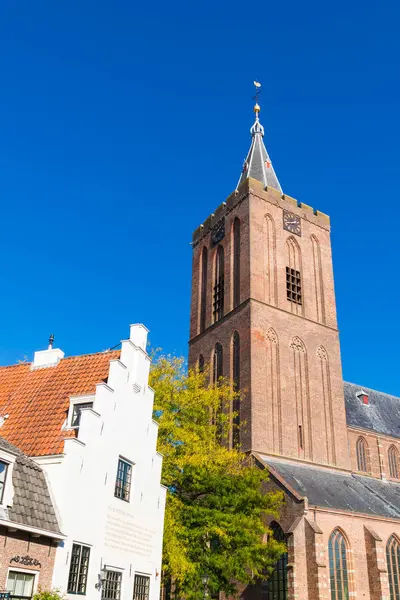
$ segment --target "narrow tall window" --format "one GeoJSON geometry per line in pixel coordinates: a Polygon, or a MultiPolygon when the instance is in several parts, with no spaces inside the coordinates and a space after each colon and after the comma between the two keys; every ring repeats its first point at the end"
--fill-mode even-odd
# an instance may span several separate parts
{"type": "Polygon", "coordinates": [[[397,449],[393,444],[389,449],[388,454],[389,469],[389,473],[391,478],[399,479],[399,453],[397,449]]]}
{"type": "Polygon", "coordinates": [[[83,545],[74,543],[72,547],[70,567],[68,582],[67,592],[75,594],[86,594],[86,590],[89,564],[90,548],[83,545]]]}
{"type": "Polygon", "coordinates": [[[204,357],[201,353],[198,360],[198,367],[199,373],[203,373],[204,371],[205,364],[204,357]]]}
{"type": "Polygon", "coordinates": [[[388,574],[390,594],[390,600],[400,600],[400,545],[398,540],[393,534],[387,542],[386,551],[388,574]]]}
{"type": "Polygon", "coordinates": [[[7,474],[8,464],[3,461],[0,461],[0,503],[4,502],[3,501],[4,490],[6,478],[7,474]]]}
{"type": "Polygon", "coordinates": [[[328,546],[329,558],[330,576],[331,600],[349,600],[348,564],[348,549],[346,541],[340,530],[335,529],[330,536],[328,546]]]}
{"type": "Polygon", "coordinates": [[[214,318],[214,322],[216,322],[222,318],[224,314],[224,250],[222,246],[218,246],[216,256],[215,273],[214,290],[213,313],[214,318]]]}
{"type": "Polygon", "coordinates": [[[106,572],[106,578],[102,586],[101,600],[120,600],[121,592],[122,572],[118,571],[108,570],[106,572]]]}
{"type": "MultiPolygon", "coordinates": [[[[236,330],[233,335],[232,353],[233,361],[233,380],[235,392],[240,392],[240,336],[236,330]]],[[[234,414],[233,421],[233,434],[232,436],[233,446],[238,446],[240,443],[240,397],[235,397],[233,404],[233,410],[234,414]]]]}
{"type": "Polygon", "coordinates": [[[204,331],[206,327],[206,317],[207,295],[207,280],[208,258],[208,252],[206,247],[204,247],[202,252],[201,261],[201,282],[200,305],[200,332],[204,331]]]}
{"type": "Polygon", "coordinates": [[[300,271],[291,268],[286,266],[286,279],[287,299],[292,302],[301,305],[302,301],[301,278],[300,271]]]}
{"type": "Polygon", "coordinates": [[[223,376],[223,349],[221,344],[217,343],[214,350],[213,373],[213,379],[214,383],[218,383],[219,379],[223,376]]]}
{"type": "Polygon", "coordinates": [[[132,464],[120,458],[118,462],[118,467],[116,480],[115,487],[115,497],[117,497],[128,502],[130,498],[131,480],[132,472],[132,464]]]}
{"type": "MultiPolygon", "coordinates": [[[[264,596],[265,600],[287,600],[288,595],[287,588],[287,571],[288,557],[287,552],[282,554],[268,580],[264,582],[262,586],[264,591],[266,592],[264,596]]],[[[286,537],[282,529],[278,523],[274,522],[269,525],[273,532],[273,536],[277,541],[286,542],[286,537]]]]}
{"type": "Polygon", "coordinates": [[[150,577],[142,575],[135,574],[134,585],[133,600],[149,600],[150,577]]]}
{"type": "Polygon", "coordinates": [[[368,465],[368,455],[367,451],[368,449],[367,444],[364,438],[359,437],[356,444],[357,464],[357,470],[361,472],[369,472],[368,465]]]}
{"type": "Polygon", "coordinates": [[[234,221],[233,232],[233,243],[234,247],[233,258],[233,279],[234,283],[233,290],[233,308],[237,307],[240,303],[240,220],[236,217],[234,221]]]}

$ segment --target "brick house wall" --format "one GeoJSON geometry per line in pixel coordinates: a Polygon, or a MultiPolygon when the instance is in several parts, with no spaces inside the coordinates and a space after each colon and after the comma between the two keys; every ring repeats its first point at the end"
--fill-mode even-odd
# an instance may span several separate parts
{"type": "Polygon", "coordinates": [[[17,571],[21,570],[36,574],[35,588],[40,587],[47,590],[52,588],[52,577],[57,543],[51,539],[43,536],[33,538],[32,534],[20,530],[16,531],[9,531],[8,528],[0,527],[0,591],[6,590],[7,577],[9,570],[17,571]],[[39,565],[28,565],[11,560],[15,557],[25,557],[27,556],[37,561],[41,564],[39,565]]]}
{"type": "Polygon", "coordinates": [[[400,453],[400,443],[398,439],[378,434],[361,429],[357,429],[349,427],[348,430],[349,446],[351,458],[351,467],[354,472],[358,471],[357,456],[357,441],[361,436],[367,444],[367,453],[369,465],[369,474],[375,477],[384,479],[393,480],[390,476],[388,457],[389,448],[394,445],[400,453]]]}

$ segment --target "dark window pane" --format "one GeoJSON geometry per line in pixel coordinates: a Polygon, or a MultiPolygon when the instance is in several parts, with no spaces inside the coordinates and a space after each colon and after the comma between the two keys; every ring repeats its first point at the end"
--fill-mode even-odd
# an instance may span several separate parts
{"type": "Polygon", "coordinates": [[[125,501],[129,501],[130,495],[131,481],[132,469],[132,465],[123,459],[119,459],[118,466],[115,488],[115,496],[125,501]]]}
{"type": "Polygon", "coordinates": [[[70,570],[69,574],[67,592],[70,593],[82,594],[82,595],[86,594],[87,578],[89,565],[90,549],[89,547],[78,544],[73,544],[71,555],[70,570]]]}
{"type": "Polygon", "coordinates": [[[136,574],[135,576],[134,585],[133,600],[149,600],[150,577],[136,574]]]}
{"type": "Polygon", "coordinates": [[[102,600],[120,600],[121,592],[122,573],[115,571],[107,571],[106,575],[106,579],[102,587],[102,594],[101,596],[102,600]]]}
{"type": "Polygon", "coordinates": [[[81,415],[81,410],[86,408],[90,408],[94,407],[92,402],[87,402],[89,403],[85,403],[75,404],[73,406],[73,411],[71,421],[71,427],[79,427],[80,423],[81,415]]]}

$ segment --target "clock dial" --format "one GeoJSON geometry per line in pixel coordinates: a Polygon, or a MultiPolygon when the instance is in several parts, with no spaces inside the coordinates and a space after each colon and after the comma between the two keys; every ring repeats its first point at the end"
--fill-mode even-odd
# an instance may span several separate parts
{"type": "Polygon", "coordinates": [[[214,246],[220,242],[224,238],[225,234],[225,219],[223,218],[216,223],[212,229],[211,236],[211,241],[213,246],[214,246]]]}
{"type": "Polygon", "coordinates": [[[289,211],[283,210],[283,228],[286,230],[299,236],[301,236],[301,217],[289,211]]]}

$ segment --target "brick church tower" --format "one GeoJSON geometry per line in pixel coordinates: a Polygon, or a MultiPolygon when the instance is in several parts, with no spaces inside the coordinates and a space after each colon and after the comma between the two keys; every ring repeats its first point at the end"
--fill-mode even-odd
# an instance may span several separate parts
{"type": "Polygon", "coordinates": [[[264,143],[264,130],[259,119],[260,107],[256,104],[251,146],[237,188],[193,233],[193,258],[189,361],[191,365],[211,363],[213,377],[229,376],[242,391],[241,407],[237,407],[240,417],[240,440],[243,450],[289,458],[348,469],[350,465],[332,265],[329,216],[295,200],[283,193],[264,143]]]}

